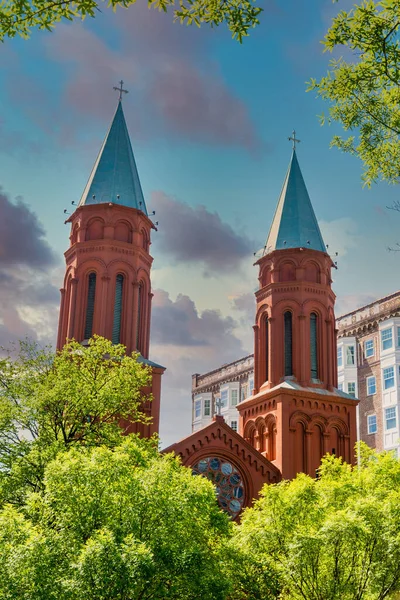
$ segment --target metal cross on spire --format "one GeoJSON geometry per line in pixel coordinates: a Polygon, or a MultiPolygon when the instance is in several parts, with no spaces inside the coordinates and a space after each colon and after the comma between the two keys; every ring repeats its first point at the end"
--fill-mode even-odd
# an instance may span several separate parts
{"type": "Polygon", "coordinates": [[[296,148],[296,143],[300,143],[302,141],[296,138],[296,133],[293,129],[292,136],[288,138],[288,140],[293,142],[293,146],[292,147],[294,151],[296,148]]]}
{"type": "Polygon", "coordinates": [[[120,87],[118,87],[114,86],[113,89],[119,92],[119,101],[123,100],[122,99],[122,94],[125,93],[127,94],[128,92],[127,90],[123,89],[123,80],[119,81],[120,87]]]}

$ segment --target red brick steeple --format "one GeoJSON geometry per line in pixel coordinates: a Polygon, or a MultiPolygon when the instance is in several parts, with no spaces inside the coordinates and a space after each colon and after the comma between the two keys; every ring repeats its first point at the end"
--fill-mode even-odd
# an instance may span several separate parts
{"type": "MultiPolygon", "coordinates": [[[[150,272],[153,259],[149,253],[151,229],[156,229],[148,216],[122,108],[120,100],[115,115],[78,206],[68,220],[71,225],[70,246],[66,252],[66,273],[62,290],[57,345],[59,350],[69,338],[83,343],[95,333],[127,347],[127,353],[139,351],[141,361],[153,367],[153,381],[152,385],[153,401],[146,409],[154,421],[148,426],[138,426],[145,436],[158,431],[161,376],[164,368],[148,360],[149,354],[151,303],[152,298],[150,272]]],[[[130,432],[138,428],[135,424],[129,427],[130,432]]]]}
{"type": "Polygon", "coordinates": [[[334,308],[335,296],[331,288],[331,271],[333,264],[326,250],[298,163],[294,150],[265,248],[257,263],[259,270],[259,288],[256,294],[257,309],[254,330],[255,379],[253,395],[239,405],[242,436],[280,468],[283,478],[293,478],[300,470],[314,476],[324,453],[333,452],[351,463],[356,435],[356,400],[337,390],[336,339],[334,308]]]}

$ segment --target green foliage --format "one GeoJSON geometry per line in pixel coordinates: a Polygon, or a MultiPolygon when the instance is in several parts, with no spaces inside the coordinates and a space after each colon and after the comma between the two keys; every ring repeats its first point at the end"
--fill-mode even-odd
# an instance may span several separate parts
{"type": "Polygon", "coordinates": [[[252,509],[246,511],[230,545],[247,557],[247,574],[253,585],[252,594],[232,596],[239,599],[280,598],[294,600],[381,600],[400,590],[400,461],[390,453],[377,453],[361,444],[360,455],[360,467],[353,469],[335,457],[328,456],[323,460],[319,480],[301,474],[293,481],[265,487],[261,498],[252,509]],[[264,568],[270,577],[269,582],[259,580],[264,568]]]}
{"type": "MultiPolygon", "coordinates": [[[[134,0],[73,0],[0,0],[0,40],[18,35],[24,38],[28,38],[34,28],[50,30],[59,22],[65,19],[70,21],[95,16],[100,7],[105,5],[114,10],[118,7],[128,8],[137,1],[134,0]]],[[[203,23],[208,24],[212,27],[225,23],[232,33],[232,37],[242,42],[243,38],[248,35],[249,29],[260,23],[258,18],[263,8],[254,5],[254,0],[148,0],[148,6],[166,12],[171,10],[176,20],[189,25],[193,23],[199,26],[203,23]]]]}
{"type": "Polygon", "coordinates": [[[398,183],[400,179],[400,57],[399,37],[400,17],[400,0],[365,0],[349,11],[341,11],[333,21],[324,41],[325,51],[343,50],[345,56],[331,61],[329,73],[319,81],[311,79],[308,90],[316,90],[318,95],[330,104],[329,118],[321,117],[322,123],[335,121],[341,124],[345,130],[352,133],[346,138],[338,135],[333,137],[332,145],[357,156],[363,161],[364,169],[363,179],[366,185],[370,186],[372,182],[382,179],[392,183],[398,183]]]}
{"type": "Polygon", "coordinates": [[[171,455],[160,455],[152,442],[128,435],[121,445],[113,449],[103,447],[91,448],[74,447],[67,453],[62,453],[46,467],[44,491],[31,494],[23,511],[7,506],[0,514],[0,598],[26,600],[135,600],[188,599],[221,600],[226,597],[227,581],[223,568],[220,541],[229,535],[230,525],[227,516],[218,509],[212,484],[203,478],[195,477],[171,455]]]}
{"type": "Polygon", "coordinates": [[[150,383],[151,370],[138,362],[135,355],[125,356],[125,346],[115,345],[102,337],[94,337],[85,348],[73,341],[68,343],[61,352],[54,355],[49,348],[41,349],[35,344],[27,341],[21,342],[16,356],[10,355],[0,361],[0,502],[24,503],[27,491],[37,491],[43,487],[44,468],[58,453],[77,445],[87,446],[102,445],[111,446],[120,443],[121,433],[118,423],[119,417],[146,423],[146,418],[139,408],[143,399],[141,389],[150,383]]]}

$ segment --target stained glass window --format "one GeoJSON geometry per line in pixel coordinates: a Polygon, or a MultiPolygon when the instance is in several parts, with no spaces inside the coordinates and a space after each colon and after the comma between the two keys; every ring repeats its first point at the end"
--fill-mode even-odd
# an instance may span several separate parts
{"type": "Polygon", "coordinates": [[[239,513],[243,506],[244,498],[244,486],[242,477],[239,471],[231,463],[216,457],[209,457],[201,460],[196,464],[192,468],[194,475],[202,475],[211,481],[216,487],[216,493],[219,506],[234,519],[239,513]]]}

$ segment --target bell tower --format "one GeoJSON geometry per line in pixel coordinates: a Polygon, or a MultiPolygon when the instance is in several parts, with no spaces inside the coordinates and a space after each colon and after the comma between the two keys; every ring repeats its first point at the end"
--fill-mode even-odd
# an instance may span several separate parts
{"type": "Polygon", "coordinates": [[[295,145],[299,140],[293,135],[293,152],[267,240],[261,256],[256,263],[259,269],[259,288],[256,294],[256,319],[254,327],[254,354],[255,370],[253,395],[239,405],[241,435],[279,468],[284,478],[291,479],[300,471],[314,476],[323,455],[328,452],[341,456],[348,462],[353,463],[353,448],[356,441],[356,406],[358,401],[337,389],[336,338],[334,309],[335,295],[331,287],[331,270],[334,265],[326,250],[297,159],[295,145]]]}
{"type": "Polygon", "coordinates": [[[150,272],[153,260],[150,254],[151,232],[155,227],[148,215],[122,107],[121,97],[124,92],[121,81],[120,96],[115,114],[77,208],[67,221],[71,224],[70,245],[65,253],[66,271],[61,296],[57,349],[62,348],[67,339],[74,339],[84,344],[95,333],[117,343],[125,344],[128,355],[135,351],[140,353],[139,361],[151,366],[153,372],[152,389],[153,401],[144,409],[153,418],[152,424],[147,426],[131,424],[126,427],[131,432],[140,430],[143,435],[151,435],[158,430],[160,403],[161,376],[165,369],[149,360],[150,319],[152,298],[150,272]]]}

